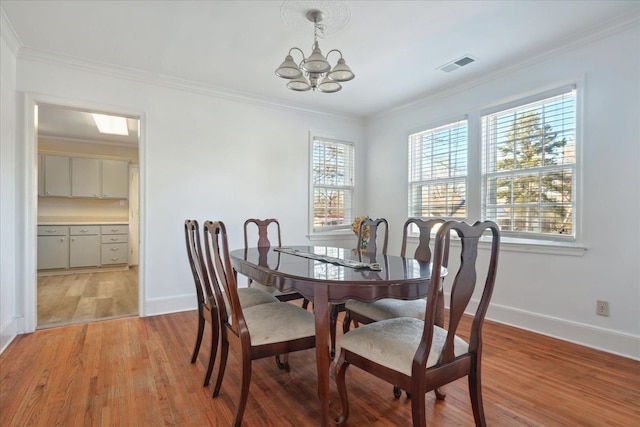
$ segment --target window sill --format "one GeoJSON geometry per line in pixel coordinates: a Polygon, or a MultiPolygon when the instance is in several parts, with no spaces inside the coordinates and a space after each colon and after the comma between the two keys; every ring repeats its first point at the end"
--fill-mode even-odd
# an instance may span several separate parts
{"type": "MultiPolygon", "coordinates": [[[[556,255],[575,256],[582,257],[587,250],[586,246],[572,242],[545,241],[539,240],[509,237],[501,236],[500,249],[502,251],[545,254],[556,255]]],[[[480,241],[480,247],[484,249],[490,248],[490,243],[488,238],[487,241],[480,241]]]]}
{"type": "Polygon", "coordinates": [[[351,240],[355,238],[355,234],[349,230],[335,230],[332,231],[317,233],[308,234],[307,237],[310,241],[318,241],[341,240],[351,240]]]}
{"type": "MultiPolygon", "coordinates": [[[[541,240],[509,237],[508,237],[501,236],[500,250],[511,252],[533,253],[582,257],[587,250],[586,246],[572,242],[545,241],[541,240]]],[[[490,249],[490,238],[483,239],[480,242],[479,247],[482,249],[490,249]]],[[[452,237],[451,244],[455,245],[459,245],[459,240],[452,237]]],[[[418,237],[410,236],[409,241],[418,242],[418,237]]]]}

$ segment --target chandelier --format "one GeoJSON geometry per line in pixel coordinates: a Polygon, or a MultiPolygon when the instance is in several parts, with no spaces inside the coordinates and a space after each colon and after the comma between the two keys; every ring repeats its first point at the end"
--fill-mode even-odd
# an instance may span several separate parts
{"type": "Polygon", "coordinates": [[[352,80],[355,76],[343,58],[341,52],[337,49],[333,49],[328,52],[326,57],[322,55],[317,39],[324,37],[324,27],[321,23],[325,15],[319,10],[313,9],[306,12],[306,18],[314,24],[314,41],[311,55],[307,58],[299,47],[292,47],[285,59],[275,72],[277,76],[289,80],[286,86],[290,89],[296,91],[307,91],[311,89],[329,93],[337,92],[342,89],[341,82],[352,80]],[[327,59],[332,52],[338,53],[340,57],[333,69],[327,59]],[[293,61],[292,51],[297,51],[301,53],[303,59],[297,64],[293,61]]]}

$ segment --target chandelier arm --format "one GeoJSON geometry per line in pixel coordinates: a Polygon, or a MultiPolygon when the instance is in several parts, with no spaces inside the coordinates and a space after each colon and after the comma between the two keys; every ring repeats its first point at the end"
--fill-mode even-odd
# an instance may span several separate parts
{"type": "Polygon", "coordinates": [[[295,50],[299,51],[301,54],[304,62],[305,57],[304,53],[301,48],[296,47],[292,47],[289,51],[289,55],[291,55],[291,52],[295,50]]]}
{"type": "Polygon", "coordinates": [[[336,52],[338,52],[340,56],[340,59],[344,59],[343,58],[341,51],[337,49],[333,49],[328,52],[327,53],[325,56],[328,60],[329,53],[330,54],[335,51],[336,52]]]}

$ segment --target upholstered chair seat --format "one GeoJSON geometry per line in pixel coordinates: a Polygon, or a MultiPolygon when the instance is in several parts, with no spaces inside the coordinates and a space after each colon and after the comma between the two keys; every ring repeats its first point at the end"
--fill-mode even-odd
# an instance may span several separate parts
{"type": "Polygon", "coordinates": [[[314,315],[310,312],[292,304],[284,302],[272,302],[274,303],[262,304],[247,308],[243,308],[244,317],[248,328],[252,346],[257,346],[315,336],[315,322],[314,315]]]}
{"type": "MultiPolygon", "coordinates": [[[[238,295],[240,302],[241,307],[244,309],[258,305],[276,302],[280,301],[273,295],[263,290],[252,287],[250,288],[237,288],[238,295]]],[[[226,302],[228,311],[228,302],[226,302]]]]}
{"type": "Polygon", "coordinates": [[[367,303],[355,300],[348,300],[345,305],[345,309],[359,313],[364,316],[373,321],[380,321],[400,317],[410,317],[421,320],[424,320],[426,305],[426,299],[411,300],[407,301],[389,298],[385,298],[371,303],[367,303]]]}
{"type": "MultiPolygon", "coordinates": [[[[419,346],[424,328],[424,321],[407,317],[400,317],[376,322],[361,326],[344,335],[340,342],[342,348],[358,354],[366,354],[368,359],[373,362],[410,376],[414,356],[419,346]]],[[[435,365],[445,343],[447,331],[434,325],[434,333],[430,352],[426,364],[427,368],[435,365]]],[[[454,336],[454,353],[456,357],[468,352],[468,344],[461,338],[454,336]]]]}
{"type": "Polygon", "coordinates": [[[282,292],[273,286],[264,285],[256,281],[252,281],[250,286],[254,289],[260,290],[260,291],[268,294],[281,301],[285,301],[293,299],[299,299],[300,297],[298,293],[292,292],[282,292]],[[287,298],[295,294],[297,298],[287,298]]]}

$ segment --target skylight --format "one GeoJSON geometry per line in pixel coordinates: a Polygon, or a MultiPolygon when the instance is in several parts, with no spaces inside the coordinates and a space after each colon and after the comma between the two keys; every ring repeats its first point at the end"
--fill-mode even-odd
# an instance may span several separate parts
{"type": "Polygon", "coordinates": [[[93,118],[98,128],[99,132],[104,134],[121,135],[128,135],[127,121],[125,117],[114,116],[92,113],[93,118]]]}

